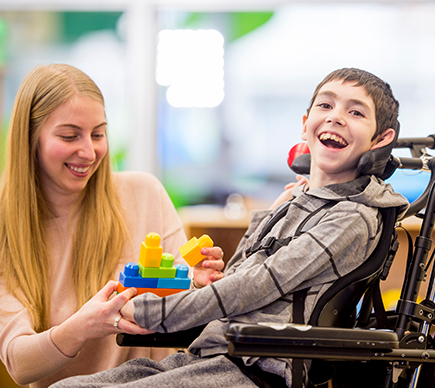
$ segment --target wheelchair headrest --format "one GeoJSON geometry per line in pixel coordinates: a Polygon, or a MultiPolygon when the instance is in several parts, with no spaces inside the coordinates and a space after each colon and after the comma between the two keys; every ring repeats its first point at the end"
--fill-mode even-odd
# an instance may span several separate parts
{"type": "MultiPolygon", "coordinates": [[[[391,153],[399,136],[400,124],[398,123],[393,141],[389,144],[383,147],[365,152],[361,157],[358,163],[357,168],[361,176],[362,175],[374,175],[384,180],[390,177],[394,172],[398,166],[398,162],[392,157],[391,153]]],[[[309,153],[304,153],[304,154],[297,156],[291,163],[289,159],[289,167],[296,173],[305,175],[310,173],[310,167],[311,157],[309,153]]]]}

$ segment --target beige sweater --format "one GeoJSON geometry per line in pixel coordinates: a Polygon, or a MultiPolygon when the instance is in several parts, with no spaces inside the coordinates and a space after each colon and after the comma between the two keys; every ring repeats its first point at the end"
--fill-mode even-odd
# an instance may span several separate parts
{"type": "MultiPolygon", "coordinates": [[[[66,357],[56,347],[50,337],[51,329],[37,335],[32,328],[29,312],[13,297],[5,293],[4,282],[0,278],[0,308],[13,313],[0,316],[0,357],[13,379],[20,384],[30,384],[31,388],[44,388],[61,379],[73,375],[93,373],[115,367],[130,359],[140,357],[150,357],[159,361],[169,353],[168,349],[126,348],[117,346],[114,335],[101,339],[91,341],[73,358],[66,357]]],[[[132,256],[129,244],[124,249],[113,279],[118,280],[119,272],[123,270],[125,262],[138,261],[141,243],[148,232],[157,232],[162,238],[163,251],[171,253],[176,257],[176,262],[183,262],[177,249],[186,242],[186,237],[180,220],[165,190],[158,180],[149,174],[137,172],[114,173],[114,182],[125,210],[127,225],[130,232],[134,252],[132,256]]],[[[71,270],[70,254],[72,242],[67,227],[67,217],[62,217],[50,223],[48,232],[51,262],[50,288],[52,297],[51,302],[50,327],[53,327],[61,323],[74,313],[75,295],[68,275],[71,270]]]]}

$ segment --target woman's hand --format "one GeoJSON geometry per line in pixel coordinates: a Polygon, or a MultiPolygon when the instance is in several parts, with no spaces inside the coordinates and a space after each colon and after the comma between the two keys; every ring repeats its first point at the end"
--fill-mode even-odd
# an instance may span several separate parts
{"type": "Polygon", "coordinates": [[[309,185],[309,179],[304,176],[300,175],[296,175],[297,182],[292,182],[286,185],[285,187],[285,191],[278,196],[278,197],[271,206],[269,210],[272,210],[276,208],[283,203],[292,199],[293,197],[292,193],[293,189],[304,184],[309,185]]]}
{"type": "Polygon", "coordinates": [[[148,330],[141,328],[129,320],[123,319],[120,313],[121,308],[137,293],[136,288],[130,288],[117,295],[113,296],[116,291],[118,283],[115,281],[109,281],[96,295],[85,304],[73,315],[60,325],[54,328],[51,334],[52,340],[61,352],[70,357],[74,357],[77,353],[85,344],[88,340],[104,337],[122,332],[132,334],[150,334],[148,330]]]}
{"type": "Polygon", "coordinates": [[[200,253],[206,257],[202,261],[193,267],[193,280],[195,288],[201,288],[205,286],[209,285],[218,280],[222,279],[225,275],[221,272],[225,265],[223,258],[223,250],[219,247],[210,247],[208,248],[202,248],[200,253]]]}

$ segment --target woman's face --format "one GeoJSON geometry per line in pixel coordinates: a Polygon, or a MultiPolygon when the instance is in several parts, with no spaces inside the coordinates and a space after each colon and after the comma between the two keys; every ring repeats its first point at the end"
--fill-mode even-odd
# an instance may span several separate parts
{"type": "Polygon", "coordinates": [[[48,116],[41,129],[37,153],[40,172],[40,181],[42,189],[48,201],[55,203],[64,196],[71,196],[76,197],[84,189],[92,175],[94,174],[103,158],[107,154],[106,120],[104,108],[100,102],[85,96],[76,95],[59,107],[48,116]]]}

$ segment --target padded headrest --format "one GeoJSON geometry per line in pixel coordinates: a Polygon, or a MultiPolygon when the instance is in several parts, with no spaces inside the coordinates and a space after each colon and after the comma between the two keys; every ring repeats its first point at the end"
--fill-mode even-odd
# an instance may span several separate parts
{"type": "MultiPolygon", "coordinates": [[[[398,123],[395,133],[395,137],[391,143],[383,147],[365,152],[361,157],[358,163],[357,168],[361,176],[362,175],[374,175],[384,180],[391,176],[398,166],[398,161],[393,158],[391,154],[392,150],[394,147],[398,138],[400,129],[400,124],[398,123]]],[[[310,154],[302,154],[295,158],[290,166],[293,171],[298,174],[310,174],[310,164],[311,158],[310,154]]]]}

